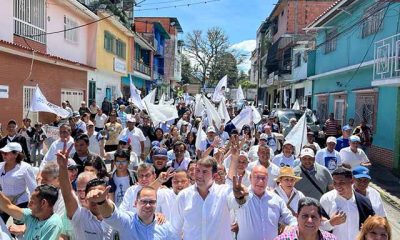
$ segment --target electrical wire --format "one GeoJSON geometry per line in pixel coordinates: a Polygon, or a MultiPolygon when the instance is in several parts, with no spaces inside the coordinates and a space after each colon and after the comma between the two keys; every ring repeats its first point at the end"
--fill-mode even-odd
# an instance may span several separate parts
{"type": "Polygon", "coordinates": [[[147,3],[137,4],[137,7],[139,7],[147,5],[154,5],[168,3],[178,2],[187,1],[191,1],[189,0],[172,0],[170,1],[165,1],[157,2],[153,2],[147,3]]]}
{"type": "Polygon", "coordinates": [[[181,7],[189,7],[195,5],[206,4],[208,3],[220,1],[221,0],[209,0],[205,1],[191,3],[183,4],[171,6],[158,7],[150,8],[140,9],[136,9],[137,12],[143,11],[156,10],[167,9],[181,7]]]}

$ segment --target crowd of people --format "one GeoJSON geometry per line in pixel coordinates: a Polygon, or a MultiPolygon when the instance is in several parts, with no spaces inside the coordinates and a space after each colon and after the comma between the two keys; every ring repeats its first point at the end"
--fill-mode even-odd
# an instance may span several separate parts
{"type": "MultiPolygon", "coordinates": [[[[88,106],[84,101],[76,111],[65,101],[62,107],[70,112],[70,117],[56,120],[50,124],[58,129],[58,138],[49,141],[43,124],[39,122],[31,126],[31,119],[23,119],[21,128],[16,120],[9,121],[0,144],[0,233],[0,239],[27,239],[31,240],[80,239],[154,239],[223,240],[227,239],[299,240],[332,239],[347,240],[392,240],[391,230],[381,198],[377,191],[369,186],[371,179],[368,168],[371,164],[366,153],[372,141],[372,133],[364,120],[356,127],[353,121],[343,126],[339,126],[332,113],[324,125],[325,138],[322,145],[315,141],[315,132],[307,131],[307,142],[297,150],[295,144],[286,138],[299,119],[290,119],[288,127],[281,126],[278,119],[270,115],[267,109],[259,109],[262,119],[256,124],[245,125],[239,129],[230,121],[223,119],[219,125],[207,122],[208,115],[200,117],[194,114],[194,102],[188,103],[183,97],[176,102],[178,118],[165,122],[154,122],[146,110],[140,110],[132,103],[117,102],[113,104],[105,100],[100,107],[94,102],[88,106]]],[[[228,100],[226,105],[231,120],[241,111],[228,100]]]]}

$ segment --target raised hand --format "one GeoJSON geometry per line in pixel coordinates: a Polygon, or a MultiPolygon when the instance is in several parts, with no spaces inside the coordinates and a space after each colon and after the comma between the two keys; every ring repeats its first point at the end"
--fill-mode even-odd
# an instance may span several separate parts
{"type": "Polygon", "coordinates": [[[99,203],[103,202],[108,198],[108,194],[111,188],[111,186],[107,186],[105,190],[97,189],[96,188],[91,190],[87,193],[86,199],[90,202],[99,203]]]}
{"type": "Polygon", "coordinates": [[[339,211],[337,212],[331,216],[330,220],[329,221],[332,226],[338,225],[342,224],[346,222],[346,213],[342,211],[339,211]]]}
{"type": "Polygon", "coordinates": [[[233,192],[236,199],[242,199],[249,194],[246,187],[242,185],[242,176],[233,176],[232,183],[233,181],[233,192]]]}
{"type": "Polygon", "coordinates": [[[166,182],[175,175],[174,168],[170,167],[167,171],[168,172],[164,172],[160,173],[159,177],[157,178],[157,182],[158,181],[162,184],[164,184],[166,182]]]}

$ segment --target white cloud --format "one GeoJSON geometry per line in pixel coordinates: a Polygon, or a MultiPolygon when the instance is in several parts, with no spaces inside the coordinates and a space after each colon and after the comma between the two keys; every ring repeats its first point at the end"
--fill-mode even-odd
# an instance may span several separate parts
{"type": "Polygon", "coordinates": [[[242,64],[238,65],[238,69],[241,70],[242,70],[247,73],[248,71],[251,67],[251,63],[250,59],[252,51],[256,48],[256,40],[246,40],[232,45],[231,48],[237,51],[241,54],[246,54],[247,56],[247,57],[242,64]]]}

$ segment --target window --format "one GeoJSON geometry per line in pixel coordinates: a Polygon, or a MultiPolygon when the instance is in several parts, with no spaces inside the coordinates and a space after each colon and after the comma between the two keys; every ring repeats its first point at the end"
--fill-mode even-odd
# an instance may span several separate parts
{"type": "Polygon", "coordinates": [[[334,51],[336,50],[337,40],[337,29],[335,29],[331,31],[326,33],[325,53],[329,53],[334,51]]]}
{"type": "Polygon", "coordinates": [[[295,66],[293,67],[300,67],[301,65],[301,53],[296,53],[295,56],[295,66]]]}
{"type": "Polygon", "coordinates": [[[45,26],[45,21],[46,17],[45,10],[45,0],[13,0],[14,10],[13,14],[14,20],[14,34],[16,35],[23,36],[30,39],[44,44],[46,43],[45,26]]]}
{"type": "Polygon", "coordinates": [[[64,30],[68,30],[67,31],[64,32],[64,39],[74,43],[78,43],[78,30],[80,29],[72,29],[78,27],[78,23],[71,18],[66,16],[64,16],[64,30]],[[69,30],[67,29],[71,29],[69,30]]]}
{"type": "Polygon", "coordinates": [[[121,58],[124,59],[126,58],[126,44],[122,41],[118,39],[116,41],[116,55],[121,58]]]}
{"type": "Polygon", "coordinates": [[[382,23],[385,9],[382,4],[378,4],[366,9],[366,10],[363,17],[364,23],[363,21],[362,32],[362,38],[364,38],[377,32],[382,29],[382,23]]]}
{"type": "Polygon", "coordinates": [[[356,104],[355,121],[357,125],[363,120],[365,120],[367,124],[372,130],[374,132],[376,128],[377,105],[378,93],[376,92],[372,92],[368,93],[358,93],[356,97],[356,104]]]}
{"type": "Polygon", "coordinates": [[[323,123],[328,119],[328,104],[329,96],[327,95],[321,95],[323,96],[318,96],[317,107],[317,117],[320,122],[323,123]]]}
{"type": "Polygon", "coordinates": [[[30,111],[29,110],[31,106],[31,100],[33,95],[34,95],[36,88],[31,86],[23,86],[23,116],[26,116],[32,120],[32,123],[37,123],[38,121],[38,112],[34,112],[30,111]]]}
{"type": "Polygon", "coordinates": [[[108,51],[112,53],[114,53],[114,42],[115,38],[112,34],[107,31],[105,31],[104,34],[104,48],[108,51]]]}

